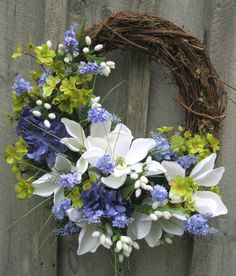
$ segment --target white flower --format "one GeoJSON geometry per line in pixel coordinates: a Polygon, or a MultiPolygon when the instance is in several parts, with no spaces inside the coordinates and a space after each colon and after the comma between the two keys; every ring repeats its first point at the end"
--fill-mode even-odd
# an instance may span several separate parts
{"type": "MultiPolygon", "coordinates": [[[[216,153],[214,153],[202,160],[194,167],[189,176],[197,185],[205,187],[210,187],[214,186],[218,184],[222,177],[224,172],[224,168],[222,167],[213,170],[216,157],[216,153]]],[[[227,213],[227,208],[223,203],[221,199],[216,193],[209,191],[196,191],[193,195],[192,199],[193,199],[195,209],[201,214],[206,215],[219,216],[227,213]]],[[[166,171],[165,175],[166,175],[168,181],[170,181],[177,176],[185,177],[185,171],[177,162],[163,161],[162,164],[166,171]]],[[[171,192],[169,195],[173,203],[179,203],[183,201],[178,195],[173,195],[171,192]]]]}
{"type": "Polygon", "coordinates": [[[85,53],[85,54],[89,52],[89,48],[88,47],[84,47],[83,49],[83,53],[85,53]]]}
{"type": "Polygon", "coordinates": [[[89,46],[90,46],[92,42],[90,37],[88,36],[86,36],[85,39],[86,44],[89,46]]]}
{"type": "Polygon", "coordinates": [[[82,157],[79,159],[75,167],[72,164],[67,158],[62,155],[58,155],[56,158],[54,168],[53,166],[52,171],[53,172],[44,174],[43,176],[36,180],[32,183],[34,188],[35,188],[34,194],[44,197],[48,197],[52,195],[54,195],[54,205],[58,205],[58,203],[64,199],[64,189],[59,186],[58,182],[59,174],[62,173],[77,172],[78,174],[78,179],[80,179],[81,178],[83,173],[87,170],[88,164],[82,157]]]}
{"type": "Polygon", "coordinates": [[[52,43],[49,39],[46,43],[49,48],[51,48],[52,44],[52,43]]]}
{"type": "Polygon", "coordinates": [[[128,232],[129,236],[134,239],[141,239],[145,238],[146,242],[150,247],[154,247],[158,245],[163,233],[164,232],[172,235],[176,235],[180,236],[184,234],[183,224],[186,219],[184,215],[179,212],[171,212],[171,217],[167,219],[163,216],[154,220],[153,220],[151,216],[148,216],[144,214],[138,213],[134,213],[133,218],[134,218],[133,222],[129,225],[128,232]]]}
{"type": "Polygon", "coordinates": [[[101,44],[99,44],[95,46],[94,49],[95,51],[99,51],[103,49],[103,45],[101,44]]]}

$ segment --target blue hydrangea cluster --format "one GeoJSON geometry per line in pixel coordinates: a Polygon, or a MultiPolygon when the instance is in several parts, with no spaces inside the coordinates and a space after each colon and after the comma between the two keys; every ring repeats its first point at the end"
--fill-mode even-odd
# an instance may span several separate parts
{"type": "Polygon", "coordinates": [[[210,228],[208,224],[207,225],[208,220],[207,218],[199,214],[194,214],[196,215],[193,215],[186,221],[184,226],[185,230],[192,234],[197,235],[202,235],[200,236],[207,235],[210,233],[210,228]]]}
{"type": "Polygon", "coordinates": [[[77,56],[79,54],[79,50],[78,47],[79,43],[77,39],[77,35],[75,30],[75,26],[73,25],[68,29],[70,30],[65,31],[64,36],[64,48],[66,52],[70,52],[71,51],[73,52],[73,56],[77,56]]]}
{"type": "Polygon", "coordinates": [[[38,88],[41,89],[42,89],[43,86],[46,82],[46,78],[50,76],[52,74],[49,72],[44,72],[41,77],[38,84],[38,88]]]}
{"type": "Polygon", "coordinates": [[[72,234],[79,233],[81,228],[77,225],[71,221],[66,224],[65,224],[63,228],[56,229],[55,231],[58,237],[59,236],[67,236],[72,234]]]}
{"type": "Polygon", "coordinates": [[[111,156],[109,155],[105,155],[101,157],[98,161],[96,165],[96,166],[103,174],[107,174],[106,175],[114,172],[115,164],[115,163],[111,156]]]}
{"type": "Polygon", "coordinates": [[[171,146],[167,138],[165,138],[161,136],[155,132],[151,132],[151,135],[154,140],[155,140],[156,144],[156,160],[159,161],[167,160],[168,161],[172,160],[172,161],[176,159],[176,157],[171,148],[171,146]]]}
{"type": "Polygon", "coordinates": [[[177,158],[177,162],[185,169],[187,169],[196,162],[197,158],[196,156],[191,156],[188,155],[180,157],[177,158]]]}
{"type": "Polygon", "coordinates": [[[92,109],[89,110],[88,115],[88,120],[92,122],[93,123],[98,123],[102,122],[107,121],[107,120],[112,118],[112,116],[106,109],[99,107],[92,109]]]}
{"type": "Polygon", "coordinates": [[[114,190],[107,190],[103,185],[99,184],[92,184],[91,189],[82,193],[81,198],[84,204],[80,211],[86,221],[93,223],[100,223],[102,219],[109,219],[114,227],[123,228],[127,226],[130,220],[130,206],[128,202],[123,200],[121,194],[114,190]]]}
{"type": "Polygon", "coordinates": [[[67,217],[66,211],[71,208],[72,208],[71,204],[71,200],[67,199],[65,199],[58,204],[58,205],[53,207],[52,211],[56,219],[60,221],[67,217]]]}
{"type": "Polygon", "coordinates": [[[80,179],[78,178],[78,174],[76,173],[66,173],[68,174],[64,174],[60,175],[59,183],[60,187],[71,189],[76,185],[80,183],[80,179]]]}
{"type": "Polygon", "coordinates": [[[50,169],[54,165],[56,156],[56,154],[61,153],[65,153],[69,149],[60,142],[60,138],[68,137],[64,124],[59,120],[55,119],[51,121],[51,126],[49,130],[45,127],[43,121],[45,120],[41,117],[39,118],[32,115],[30,106],[26,106],[20,116],[16,130],[17,134],[23,138],[27,142],[28,146],[28,152],[27,157],[43,165],[47,165],[50,169]]]}
{"type": "Polygon", "coordinates": [[[86,62],[80,62],[78,69],[80,74],[100,74],[101,72],[101,67],[102,66],[98,65],[96,61],[92,62],[84,63],[86,62]]]}
{"type": "Polygon", "coordinates": [[[162,202],[167,199],[168,193],[165,187],[162,186],[157,184],[152,188],[154,189],[150,191],[152,198],[153,201],[162,202]]]}
{"type": "Polygon", "coordinates": [[[14,89],[17,95],[20,95],[26,92],[27,91],[32,91],[32,88],[29,82],[25,81],[25,79],[20,76],[17,76],[14,83],[12,87],[13,91],[14,89]]]}

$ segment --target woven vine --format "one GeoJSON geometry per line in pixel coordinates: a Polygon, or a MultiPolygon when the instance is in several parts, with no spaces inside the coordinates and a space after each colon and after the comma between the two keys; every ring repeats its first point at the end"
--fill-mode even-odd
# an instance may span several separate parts
{"type": "Polygon", "coordinates": [[[177,88],[178,92],[176,99],[177,103],[185,109],[185,120],[184,125],[195,133],[209,131],[217,134],[220,126],[220,122],[224,119],[224,112],[226,108],[227,100],[227,96],[216,72],[211,62],[207,48],[196,38],[170,21],[151,14],[142,14],[130,12],[119,12],[111,16],[100,23],[93,26],[86,30],[85,35],[89,34],[93,39],[93,43],[102,43],[104,47],[103,51],[108,52],[117,49],[124,50],[139,51],[147,54],[156,61],[166,66],[171,77],[177,88]]]}

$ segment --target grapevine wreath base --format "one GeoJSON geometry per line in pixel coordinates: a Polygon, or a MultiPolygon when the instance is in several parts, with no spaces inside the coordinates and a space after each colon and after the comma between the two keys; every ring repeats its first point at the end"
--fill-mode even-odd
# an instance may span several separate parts
{"type": "Polygon", "coordinates": [[[132,249],[139,249],[139,240],[144,239],[150,247],[172,242],[172,236],[181,236],[186,232],[194,235],[205,236],[216,232],[209,222],[211,218],[226,214],[228,210],[221,199],[218,185],[224,173],[224,167],[213,169],[219,147],[219,141],[216,137],[226,104],[226,95],[211,63],[206,49],[199,40],[167,20],[152,15],[123,12],[114,15],[97,25],[93,26],[84,32],[82,27],[78,33],[74,24],[65,32],[63,44],[55,45],[51,40],[38,46],[30,43],[25,48],[20,43],[12,58],[32,57],[40,66],[40,71],[31,71],[29,82],[19,75],[13,85],[13,114],[8,116],[11,122],[15,122],[16,132],[19,138],[15,144],[7,147],[4,154],[7,163],[11,165],[18,181],[15,187],[17,198],[24,199],[37,195],[47,198],[39,205],[50,202],[52,207],[52,216],[57,220],[56,234],[62,236],[78,234],[78,255],[95,252],[100,245],[113,250],[115,258],[115,276],[117,271],[117,259],[121,262],[131,255],[132,249]],[[150,138],[134,138],[131,131],[116,114],[112,114],[102,106],[103,101],[96,95],[95,84],[98,75],[108,77],[115,68],[115,63],[105,58],[103,54],[114,49],[137,50],[146,53],[156,61],[166,65],[178,89],[179,95],[176,100],[185,110],[186,115],[184,125],[174,127],[166,126],[157,128],[150,133],[150,138]]]}
{"type": "Polygon", "coordinates": [[[198,39],[165,18],[161,18],[151,14],[144,14],[128,12],[120,12],[111,16],[100,23],[89,28],[86,33],[92,36],[94,44],[98,43],[102,43],[106,52],[116,49],[138,51],[148,54],[156,61],[166,65],[174,82],[178,88],[179,94],[177,101],[185,110],[185,123],[188,128],[195,132],[201,132],[205,129],[217,133],[220,123],[224,117],[224,113],[227,99],[226,94],[221,84],[218,80],[219,78],[210,60],[208,52],[206,48],[198,39]]]}

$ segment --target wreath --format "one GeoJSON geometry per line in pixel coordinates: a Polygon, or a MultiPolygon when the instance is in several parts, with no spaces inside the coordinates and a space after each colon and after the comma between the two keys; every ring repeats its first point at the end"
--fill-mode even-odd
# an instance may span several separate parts
{"type": "Polygon", "coordinates": [[[40,65],[42,70],[30,72],[30,82],[18,75],[13,85],[13,115],[8,115],[9,120],[16,123],[16,130],[19,140],[5,149],[4,157],[16,175],[18,182],[15,187],[19,199],[29,198],[35,195],[45,197],[52,205],[52,212],[57,222],[56,234],[60,236],[77,234],[79,238],[78,255],[94,252],[100,245],[113,250],[115,258],[122,262],[125,257],[129,257],[133,249],[139,249],[139,240],[144,239],[150,247],[172,242],[173,236],[180,236],[187,232],[194,235],[209,235],[215,233],[216,229],[210,226],[210,218],[228,213],[220,196],[218,184],[224,173],[224,167],[213,169],[219,147],[219,140],[214,136],[218,131],[226,105],[226,95],[216,72],[211,64],[207,50],[200,41],[169,21],[149,14],[122,12],[113,15],[104,21],[84,31],[84,23],[78,33],[74,24],[64,33],[64,43],[55,46],[50,40],[39,46],[30,43],[24,51],[21,42],[12,57],[16,59],[24,55],[32,57],[40,65]],[[185,121],[182,126],[163,126],[152,131],[149,138],[134,138],[129,128],[121,122],[121,118],[102,107],[102,102],[95,92],[95,82],[98,75],[108,77],[115,68],[115,62],[105,59],[104,53],[115,49],[143,51],[156,61],[164,64],[169,70],[170,74],[178,89],[179,95],[176,100],[185,110],[185,121]]]}

